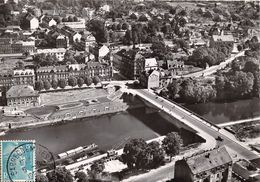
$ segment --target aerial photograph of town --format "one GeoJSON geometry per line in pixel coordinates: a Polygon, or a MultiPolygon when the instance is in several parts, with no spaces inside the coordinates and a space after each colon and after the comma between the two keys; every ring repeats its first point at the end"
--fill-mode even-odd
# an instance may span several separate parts
{"type": "Polygon", "coordinates": [[[110,182],[114,181],[133,182],[260,182],[260,0],[254,0],[199,0],[46,0],[0,0],[0,182],[110,182]]]}

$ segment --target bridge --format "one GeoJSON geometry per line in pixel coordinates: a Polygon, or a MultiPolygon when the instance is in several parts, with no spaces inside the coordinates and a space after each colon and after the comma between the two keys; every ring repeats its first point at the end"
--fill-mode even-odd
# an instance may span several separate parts
{"type": "Polygon", "coordinates": [[[153,92],[146,89],[123,89],[125,93],[130,93],[138,96],[155,106],[159,108],[170,115],[175,118],[197,131],[197,135],[198,134],[207,140],[214,141],[219,146],[225,145],[234,156],[235,159],[243,158],[247,160],[251,160],[256,159],[260,157],[257,153],[252,151],[249,147],[238,141],[233,134],[215,125],[209,121],[183,107],[176,103],[167,100],[154,94],[153,92]]]}

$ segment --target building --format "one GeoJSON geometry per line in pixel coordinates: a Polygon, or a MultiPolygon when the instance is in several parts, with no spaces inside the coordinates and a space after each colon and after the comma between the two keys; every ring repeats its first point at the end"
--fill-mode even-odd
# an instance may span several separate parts
{"type": "Polygon", "coordinates": [[[142,51],[140,51],[136,49],[132,49],[127,51],[123,49],[122,50],[113,55],[113,64],[117,70],[119,70],[121,74],[125,77],[129,79],[139,79],[140,75],[144,70],[144,64],[143,59],[144,61],[144,56],[142,55],[142,51]]]}
{"type": "Polygon", "coordinates": [[[40,99],[39,94],[38,92],[34,90],[32,86],[24,85],[15,85],[17,86],[12,86],[7,92],[6,94],[7,106],[14,107],[32,107],[39,106],[40,104],[40,99]]]}
{"type": "Polygon", "coordinates": [[[84,51],[89,52],[90,50],[90,48],[92,48],[96,46],[96,40],[94,36],[90,33],[86,34],[83,34],[81,38],[80,42],[76,42],[74,43],[74,47],[79,51],[84,51]]]}
{"type": "Polygon", "coordinates": [[[180,160],[175,163],[174,179],[179,182],[231,182],[232,174],[232,160],[230,156],[225,147],[221,147],[208,151],[180,160]]]}
{"type": "Polygon", "coordinates": [[[39,28],[39,22],[38,18],[37,18],[31,14],[30,13],[26,15],[24,21],[24,25],[23,23],[24,27],[22,28],[26,29],[35,30],[39,28]]]}
{"type": "Polygon", "coordinates": [[[82,9],[82,16],[85,17],[90,20],[94,18],[93,17],[95,13],[95,9],[89,8],[90,7],[86,7],[82,9]]]}
{"type": "Polygon", "coordinates": [[[57,23],[51,16],[43,15],[40,19],[41,23],[43,23],[47,25],[49,27],[58,25],[57,24],[57,23]]]}
{"type": "Polygon", "coordinates": [[[149,89],[154,88],[159,88],[160,84],[160,72],[156,70],[151,70],[147,72],[145,70],[140,76],[140,84],[144,87],[149,89]]]}
{"type": "Polygon", "coordinates": [[[223,31],[222,31],[220,35],[212,35],[211,39],[210,40],[210,47],[215,47],[216,45],[227,44],[231,44],[233,47],[233,45],[235,41],[235,40],[232,34],[225,35],[223,31]]]}
{"type": "Polygon", "coordinates": [[[147,58],[145,59],[144,60],[144,70],[147,71],[156,69],[160,68],[158,66],[158,64],[155,58],[147,58]]]}
{"type": "Polygon", "coordinates": [[[70,42],[68,37],[61,33],[62,32],[58,30],[60,29],[54,29],[50,31],[45,35],[46,39],[50,45],[56,45],[56,48],[68,48],[69,46],[69,42],[70,42]]]}
{"type": "Polygon", "coordinates": [[[69,27],[75,31],[84,31],[86,28],[86,23],[85,19],[79,18],[79,21],[71,22],[62,22],[58,25],[60,29],[61,28],[65,26],[69,27]]]}
{"type": "Polygon", "coordinates": [[[25,41],[17,40],[10,38],[0,38],[0,54],[15,54],[27,52],[31,54],[33,54],[35,51],[35,41],[25,41]]]}
{"type": "Polygon", "coordinates": [[[63,79],[67,80],[68,78],[72,76],[77,78],[80,77],[90,76],[91,77],[97,76],[102,80],[109,80],[111,79],[113,75],[113,71],[112,66],[106,63],[94,62],[95,61],[90,61],[85,64],[74,64],[66,65],[52,66],[40,67],[36,72],[36,76],[37,80],[47,80],[52,81],[53,79],[58,80],[63,79]]]}
{"type": "Polygon", "coordinates": [[[61,33],[69,38],[69,42],[71,43],[80,42],[80,41],[82,37],[82,35],[78,33],[78,32],[67,26],[65,26],[60,29],[60,33],[61,33]]]}
{"type": "Polygon", "coordinates": [[[29,85],[34,86],[35,81],[35,77],[34,70],[30,69],[24,69],[22,70],[17,69],[9,71],[6,73],[0,74],[0,86],[7,88],[9,88],[14,85],[29,85]]]}
{"type": "Polygon", "coordinates": [[[51,48],[49,49],[37,49],[37,54],[43,54],[41,53],[46,54],[57,56],[56,57],[59,61],[63,61],[65,53],[66,53],[66,49],[64,48],[51,48]]]}
{"type": "Polygon", "coordinates": [[[259,174],[255,165],[248,161],[243,159],[241,159],[233,164],[233,178],[237,179],[237,181],[255,182],[260,180],[260,174],[259,174]]]}

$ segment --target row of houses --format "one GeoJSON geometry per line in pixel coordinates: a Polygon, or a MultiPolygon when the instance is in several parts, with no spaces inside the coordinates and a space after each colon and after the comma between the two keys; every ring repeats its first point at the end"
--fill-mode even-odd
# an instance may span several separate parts
{"type": "Polygon", "coordinates": [[[52,81],[53,79],[58,80],[63,79],[68,80],[69,77],[73,76],[77,78],[79,77],[83,77],[87,76],[92,77],[97,76],[102,80],[110,80],[113,75],[113,71],[111,65],[107,63],[94,62],[90,61],[85,64],[72,64],[68,65],[50,66],[41,67],[36,70],[36,71],[32,69],[19,69],[11,70],[8,72],[0,74],[0,86],[7,88],[9,88],[14,85],[28,85],[35,86],[35,81],[44,80],[52,81]]]}

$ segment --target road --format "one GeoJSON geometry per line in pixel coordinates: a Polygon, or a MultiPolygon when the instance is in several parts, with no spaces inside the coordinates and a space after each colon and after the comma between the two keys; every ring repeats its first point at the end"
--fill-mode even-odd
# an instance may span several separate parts
{"type": "Polygon", "coordinates": [[[212,74],[217,72],[219,70],[224,68],[236,58],[244,55],[245,51],[246,50],[242,51],[234,55],[233,55],[229,58],[223,62],[218,65],[212,66],[204,70],[198,72],[192,73],[185,75],[181,76],[177,76],[174,78],[187,77],[195,77],[208,76],[212,74]]]}
{"type": "Polygon", "coordinates": [[[215,138],[220,137],[224,140],[222,141],[221,141],[219,145],[224,145],[228,147],[233,151],[241,158],[243,158],[249,160],[255,159],[260,157],[260,156],[253,152],[248,148],[238,141],[235,138],[232,134],[223,129],[219,129],[215,127],[211,126],[204,121],[198,117],[190,113],[179,106],[162,98],[157,96],[153,93],[149,92],[148,90],[142,89],[141,89],[132,90],[133,92],[149,102],[160,108],[162,108],[170,114],[173,115],[183,118],[183,122],[189,126],[195,126],[204,132],[211,136],[215,138]]]}

